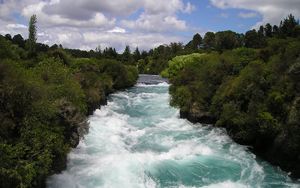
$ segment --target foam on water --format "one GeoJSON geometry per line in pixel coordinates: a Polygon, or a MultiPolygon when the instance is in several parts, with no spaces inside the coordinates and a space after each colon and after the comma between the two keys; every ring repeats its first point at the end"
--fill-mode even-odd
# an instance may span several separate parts
{"type": "Polygon", "coordinates": [[[162,83],[154,85],[139,84],[131,89],[111,95],[108,105],[98,110],[89,118],[90,126],[90,132],[69,155],[67,169],[60,174],[50,177],[47,182],[47,186],[51,188],[91,188],[102,187],[106,188],[181,187],[233,188],[256,187],[298,187],[297,182],[292,182],[285,173],[263,161],[259,160],[244,147],[235,143],[229,138],[224,130],[208,126],[194,125],[187,121],[179,118],[179,110],[169,107],[168,83],[162,83]]]}
{"type": "Polygon", "coordinates": [[[139,83],[135,85],[138,87],[159,87],[164,86],[162,87],[166,86],[166,87],[170,85],[166,82],[160,82],[162,83],[154,84],[149,84],[139,83]]]}

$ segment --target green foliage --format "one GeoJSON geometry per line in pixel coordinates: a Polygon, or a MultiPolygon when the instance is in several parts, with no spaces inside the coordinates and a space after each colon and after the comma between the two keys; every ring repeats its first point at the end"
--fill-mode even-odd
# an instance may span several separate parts
{"type": "Polygon", "coordinates": [[[138,47],[137,47],[134,52],[133,54],[133,58],[135,62],[138,62],[141,58],[141,54],[138,47]]]}
{"type": "Polygon", "coordinates": [[[84,101],[85,96],[81,89],[81,85],[73,78],[71,72],[68,68],[64,66],[63,62],[50,58],[51,59],[46,59],[38,64],[33,70],[33,74],[38,76],[42,79],[44,84],[49,88],[51,92],[48,92],[49,96],[48,95],[48,100],[64,98],[66,100],[70,102],[78,108],[82,113],[86,113],[86,104],[84,101]]]}
{"type": "Polygon", "coordinates": [[[206,49],[210,49],[214,48],[215,44],[215,34],[212,32],[207,32],[205,35],[203,40],[204,44],[204,48],[206,49]]]}
{"type": "Polygon", "coordinates": [[[220,32],[217,32],[215,35],[215,45],[217,50],[220,51],[228,49],[232,49],[241,46],[240,36],[236,33],[232,31],[224,31],[220,32]]]}
{"type": "Polygon", "coordinates": [[[123,89],[127,87],[132,86],[134,85],[138,77],[137,70],[135,67],[131,66],[125,66],[116,61],[111,60],[107,60],[102,63],[101,68],[102,72],[104,72],[109,75],[112,79],[113,83],[113,88],[116,89],[123,89]]]}
{"type": "MultiPolygon", "coordinates": [[[[246,31],[245,38],[245,47],[250,48],[260,48],[264,46],[266,42],[265,43],[265,39],[264,36],[260,34],[255,30],[251,30],[247,32],[246,31]]],[[[268,30],[267,32],[269,32],[268,30]]]]}
{"type": "Polygon", "coordinates": [[[179,108],[183,110],[183,111],[187,111],[191,105],[192,100],[188,100],[192,98],[192,96],[191,92],[188,87],[184,86],[181,86],[177,88],[173,87],[171,87],[170,90],[173,94],[170,103],[171,105],[179,108]]]}
{"type": "Polygon", "coordinates": [[[279,26],[267,24],[260,27],[258,31],[252,30],[247,32],[244,36],[230,31],[226,31],[214,33],[210,32],[206,33],[203,41],[204,45],[203,53],[179,56],[169,61],[168,67],[162,72],[163,76],[168,77],[172,85],[170,89],[171,99],[171,105],[178,107],[186,117],[202,121],[201,117],[209,115],[212,119],[216,119],[215,125],[225,127],[232,138],[240,143],[251,145],[265,152],[272,148],[272,152],[281,152],[295,162],[300,162],[293,156],[299,156],[300,148],[299,113],[300,71],[299,67],[300,53],[300,43],[298,31],[299,24],[291,14],[279,26]],[[282,147],[286,143],[288,147],[282,147]],[[214,52],[216,49],[219,53],[214,52]]]}
{"type": "MultiPolygon", "coordinates": [[[[233,139],[243,144],[251,145],[263,151],[267,148],[274,147],[276,152],[283,152],[280,148],[286,142],[289,147],[283,151],[290,156],[289,160],[298,161],[292,156],[298,156],[300,151],[299,110],[299,95],[300,87],[299,83],[300,73],[299,68],[300,40],[297,38],[269,38],[265,47],[258,49],[248,48],[242,47],[224,51],[221,53],[210,52],[180,56],[173,58],[169,63],[168,68],[163,71],[162,75],[168,77],[172,85],[170,88],[171,99],[170,104],[180,108],[181,112],[198,116],[205,114],[209,114],[212,119],[216,119],[215,125],[226,128],[233,139]],[[263,52],[267,52],[266,54],[262,55],[263,52]]],[[[228,34],[231,41],[234,44],[237,39],[233,34],[228,34]]],[[[230,49],[233,45],[225,48],[230,49]]]]}
{"type": "Polygon", "coordinates": [[[185,46],[180,43],[172,43],[168,45],[162,45],[148,52],[139,52],[138,47],[132,55],[130,48],[126,47],[123,54],[118,54],[114,48],[99,49],[88,51],[69,49],[65,49],[60,45],[49,46],[42,44],[36,44],[36,16],[32,15],[29,26],[29,39],[24,50],[24,40],[21,35],[16,35],[12,38],[8,33],[5,37],[0,35],[0,107],[0,187],[44,187],[46,177],[64,169],[66,164],[66,156],[72,147],[76,147],[79,141],[88,130],[86,115],[91,113],[102,104],[106,103],[106,96],[113,91],[134,85],[138,76],[138,72],[156,74],[161,73],[170,80],[171,105],[178,107],[185,113],[209,116],[217,120],[215,125],[225,127],[233,138],[241,143],[253,145],[264,150],[274,143],[274,151],[288,157],[287,160],[299,163],[300,139],[300,101],[299,97],[300,87],[300,43],[299,39],[300,33],[299,24],[291,14],[278,26],[269,24],[260,27],[258,31],[249,31],[245,35],[227,31],[214,33],[210,32],[206,33],[203,40],[200,35],[196,34],[191,42],[185,46]]]}
{"type": "Polygon", "coordinates": [[[164,77],[171,78],[176,75],[177,75],[177,73],[185,67],[185,65],[190,63],[197,62],[201,63],[202,60],[205,59],[205,54],[201,54],[195,53],[194,54],[179,56],[176,57],[169,61],[168,66],[168,68],[164,70],[161,74],[164,77]]]}
{"type": "Polygon", "coordinates": [[[122,61],[124,64],[131,65],[133,64],[133,60],[134,60],[132,55],[131,52],[130,47],[128,46],[126,46],[124,51],[122,55],[122,61]]]}
{"type": "MultiPolygon", "coordinates": [[[[215,33],[211,32],[207,32],[202,40],[201,35],[197,33],[192,37],[194,38],[185,45],[178,43],[172,43],[168,45],[162,45],[156,48],[152,49],[139,60],[135,60],[138,66],[140,73],[157,74],[161,74],[162,71],[168,67],[168,61],[177,56],[195,53],[208,53],[212,51],[217,51],[221,53],[230,50],[244,47],[249,48],[260,49],[259,55],[264,62],[268,61],[273,49],[269,49],[277,47],[267,43],[278,42],[277,48],[281,47],[280,42],[288,43],[288,38],[291,37],[295,38],[300,36],[300,26],[293,15],[290,15],[284,19],[279,26],[275,25],[273,26],[268,23],[264,26],[260,26],[258,30],[250,30],[243,34],[236,33],[230,30],[224,31],[220,31],[215,33]],[[277,39],[282,39],[281,41],[277,39]]],[[[167,76],[164,71],[163,75],[167,76]]]]}
{"type": "Polygon", "coordinates": [[[200,34],[198,33],[194,35],[192,41],[189,42],[185,47],[185,49],[189,50],[191,52],[197,52],[200,48],[202,44],[203,39],[202,38],[200,34]]]}
{"type": "Polygon", "coordinates": [[[36,23],[37,25],[37,19],[36,15],[32,15],[29,22],[28,33],[29,31],[28,43],[27,41],[29,53],[30,54],[32,55],[35,54],[36,50],[37,32],[37,28],[36,23]]]}
{"type": "Polygon", "coordinates": [[[71,64],[71,57],[62,49],[56,49],[49,52],[49,54],[50,57],[53,57],[59,60],[61,60],[64,65],[70,66],[71,64]]]}
{"type": "Polygon", "coordinates": [[[25,47],[25,41],[21,35],[19,34],[15,35],[12,39],[12,42],[20,47],[24,49],[25,47]]]}
{"type": "Polygon", "coordinates": [[[259,126],[259,131],[263,136],[268,137],[274,138],[278,133],[279,131],[279,124],[277,120],[270,114],[272,113],[266,112],[262,112],[260,113],[259,113],[257,118],[259,126]]]}
{"type": "Polygon", "coordinates": [[[141,55],[141,59],[137,62],[138,70],[139,68],[139,73],[154,74],[160,74],[168,65],[168,61],[172,59],[173,57],[186,53],[190,53],[194,51],[190,48],[188,48],[184,49],[184,46],[180,43],[172,43],[169,45],[161,45],[158,47],[149,51],[149,53],[145,52],[144,51],[141,55]]]}
{"type": "Polygon", "coordinates": [[[17,60],[25,56],[25,53],[23,49],[21,49],[17,46],[12,44],[11,41],[5,39],[4,37],[0,36],[0,59],[9,59],[9,58],[17,60]]]}
{"type": "MultiPolygon", "coordinates": [[[[122,89],[134,85],[138,76],[137,68],[133,66],[127,66],[115,60],[96,59],[88,58],[74,59],[63,48],[49,49],[45,48],[46,52],[38,51],[35,57],[30,59],[24,54],[32,52],[25,51],[5,38],[0,36],[0,113],[0,158],[1,162],[0,167],[0,187],[45,187],[45,181],[48,176],[61,171],[66,167],[66,157],[71,148],[77,146],[80,140],[88,130],[88,124],[86,120],[86,115],[90,114],[102,104],[106,104],[106,95],[117,89],[122,89]]],[[[14,37],[16,45],[18,42],[21,37],[14,37]]]]}
{"type": "Polygon", "coordinates": [[[279,28],[282,35],[285,35],[289,37],[296,37],[297,35],[296,30],[296,26],[300,24],[296,21],[296,20],[294,16],[291,14],[286,18],[281,23],[279,28]]]}

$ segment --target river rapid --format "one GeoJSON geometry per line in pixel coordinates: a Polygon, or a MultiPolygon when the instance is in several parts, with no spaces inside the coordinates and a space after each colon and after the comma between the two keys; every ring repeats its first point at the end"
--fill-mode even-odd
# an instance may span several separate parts
{"type": "Polygon", "coordinates": [[[171,107],[169,103],[170,96],[168,92],[169,85],[157,76],[151,76],[141,75],[139,82],[135,87],[113,94],[109,97],[107,106],[103,106],[89,118],[90,126],[89,132],[76,148],[68,156],[67,169],[60,174],[51,176],[47,182],[47,187],[52,188],[142,188],[178,187],[237,188],[251,187],[262,188],[300,187],[299,182],[293,182],[285,172],[259,159],[244,146],[234,143],[227,135],[225,130],[191,123],[184,119],[179,119],[179,110],[171,107]]]}

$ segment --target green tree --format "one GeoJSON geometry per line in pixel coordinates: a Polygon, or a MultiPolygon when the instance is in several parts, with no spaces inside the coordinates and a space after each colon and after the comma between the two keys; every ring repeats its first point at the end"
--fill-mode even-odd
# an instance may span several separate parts
{"type": "Polygon", "coordinates": [[[12,39],[11,35],[10,34],[6,34],[5,37],[6,39],[11,41],[12,39]]]}
{"type": "Polygon", "coordinates": [[[141,58],[141,54],[138,47],[136,47],[135,52],[134,50],[133,56],[135,63],[139,61],[138,60],[142,59],[141,58]]]}
{"type": "Polygon", "coordinates": [[[129,65],[133,63],[133,60],[130,48],[128,45],[125,47],[125,49],[122,55],[122,62],[126,64],[130,64],[129,65]]]}
{"type": "Polygon", "coordinates": [[[29,53],[31,54],[35,54],[36,50],[37,33],[37,28],[36,23],[37,25],[37,19],[36,15],[32,15],[29,22],[29,30],[28,45],[29,53]]]}
{"type": "Polygon", "coordinates": [[[247,32],[246,31],[244,42],[245,40],[245,47],[252,48],[260,48],[265,46],[266,44],[266,40],[264,36],[261,32],[262,31],[257,32],[253,29],[254,30],[251,30],[247,32]]]}
{"type": "Polygon", "coordinates": [[[265,26],[264,31],[266,37],[272,37],[272,27],[268,22],[265,26]]]}
{"type": "Polygon", "coordinates": [[[200,34],[198,33],[194,35],[192,41],[189,42],[186,46],[187,48],[192,50],[193,52],[197,51],[201,47],[203,39],[202,38],[200,34]]]}
{"type": "Polygon", "coordinates": [[[264,30],[264,26],[260,26],[258,32],[257,32],[260,36],[264,36],[265,35],[264,30]]]}
{"type": "Polygon", "coordinates": [[[240,46],[239,38],[240,38],[238,34],[232,31],[228,30],[228,31],[217,32],[215,36],[215,41],[216,49],[220,51],[224,50],[225,49],[232,49],[240,46]]]}
{"type": "Polygon", "coordinates": [[[280,25],[280,30],[281,34],[285,36],[292,37],[295,35],[295,29],[298,24],[299,26],[299,23],[291,13],[287,18],[285,18],[283,22],[280,25]]]}
{"type": "Polygon", "coordinates": [[[173,42],[175,43],[172,43],[169,45],[171,52],[170,56],[171,55],[175,56],[179,54],[180,54],[183,49],[183,44],[181,43],[173,42]]]}
{"type": "Polygon", "coordinates": [[[276,25],[274,25],[272,29],[272,31],[273,35],[278,36],[279,32],[279,27],[276,25]]]}
{"type": "Polygon", "coordinates": [[[95,57],[97,58],[101,58],[102,56],[102,50],[100,44],[97,48],[96,46],[95,53],[95,57]]]}
{"type": "Polygon", "coordinates": [[[115,48],[110,47],[108,48],[106,47],[103,51],[103,56],[106,58],[113,58],[111,59],[117,58],[118,54],[115,49],[115,48]]]}
{"type": "Polygon", "coordinates": [[[19,34],[15,35],[12,39],[12,41],[13,43],[18,45],[19,47],[24,48],[25,48],[25,41],[21,35],[19,34]]]}
{"type": "Polygon", "coordinates": [[[214,48],[215,44],[215,34],[212,32],[207,32],[205,35],[203,40],[204,46],[205,49],[209,49],[214,48]]]}

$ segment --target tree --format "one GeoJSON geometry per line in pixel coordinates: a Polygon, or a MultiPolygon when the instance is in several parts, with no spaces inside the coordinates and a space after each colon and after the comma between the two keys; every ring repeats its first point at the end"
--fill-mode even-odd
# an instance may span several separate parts
{"type": "Polygon", "coordinates": [[[135,62],[138,62],[139,59],[141,59],[141,55],[138,47],[136,47],[135,52],[134,50],[133,57],[135,62]]]}
{"type": "Polygon", "coordinates": [[[203,44],[204,42],[204,48],[209,49],[214,48],[215,44],[215,34],[212,32],[207,32],[204,37],[203,44]]]}
{"type": "Polygon", "coordinates": [[[146,59],[148,55],[147,51],[143,50],[141,54],[141,59],[146,59]]]}
{"type": "MultiPolygon", "coordinates": [[[[14,59],[18,59],[18,55],[14,49],[14,48],[10,41],[8,41],[5,37],[1,37],[0,35],[0,62],[2,62],[1,60],[8,58],[14,59]]],[[[1,74],[1,69],[0,71],[0,76],[1,74]]],[[[1,79],[1,75],[0,77],[1,79]]]]}
{"type": "Polygon", "coordinates": [[[12,41],[13,43],[18,45],[19,47],[24,48],[25,48],[25,41],[21,35],[19,34],[15,35],[12,39],[12,41]]]}
{"type": "Polygon", "coordinates": [[[281,21],[280,27],[280,31],[283,36],[293,37],[295,34],[295,29],[298,24],[299,26],[298,20],[297,22],[295,18],[291,13],[287,18],[286,17],[282,23],[281,21]]]}
{"type": "Polygon", "coordinates": [[[95,51],[100,54],[102,53],[101,45],[98,45],[98,47],[96,47],[95,51]]]}
{"type": "MultiPolygon", "coordinates": [[[[39,43],[37,43],[36,46],[36,51],[39,52],[47,52],[49,50],[49,46],[45,44],[39,43]]],[[[25,46],[25,41],[24,44],[25,46]]]]}
{"type": "Polygon", "coordinates": [[[29,22],[29,30],[28,45],[29,53],[31,54],[35,54],[36,50],[37,33],[37,29],[36,25],[37,23],[37,19],[36,15],[32,15],[29,22]]]}
{"type": "Polygon", "coordinates": [[[199,49],[201,44],[202,44],[202,38],[200,34],[198,33],[193,36],[193,41],[192,39],[193,43],[193,47],[196,47],[194,48],[199,49]]]}
{"type": "Polygon", "coordinates": [[[263,36],[257,32],[253,29],[254,30],[251,30],[247,32],[246,31],[245,38],[245,47],[250,48],[258,48],[262,47],[265,43],[264,36],[263,36]]]}
{"type": "Polygon", "coordinates": [[[194,35],[192,41],[189,42],[186,46],[187,48],[192,50],[193,51],[197,51],[199,48],[200,50],[200,48],[202,44],[202,40],[203,40],[200,34],[198,33],[194,35]]]}
{"type": "Polygon", "coordinates": [[[266,37],[272,37],[272,25],[271,27],[270,23],[268,23],[265,25],[264,32],[266,37]]]}
{"type": "Polygon", "coordinates": [[[102,56],[102,50],[100,45],[99,44],[97,48],[96,46],[95,52],[92,53],[94,53],[96,58],[101,58],[102,56]]]}
{"type": "Polygon", "coordinates": [[[11,41],[12,39],[11,35],[10,34],[6,34],[5,37],[6,39],[11,41]]]}
{"type": "Polygon", "coordinates": [[[272,31],[273,35],[278,36],[279,34],[279,27],[276,25],[274,25],[272,29],[272,31]]]}
{"type": "Polygon", "coordinates": [[[125,49],[122,55],[122,61],[123,63],[131,65],[133,63],[133,59],[130,48],[128,45],[125,47],[125,49]]]}
{"type": "Polygon", "coordinates": [[[102,53],[105,58],[113,58],[111,59],[116,58],[117,58],[118,54],[116,51],[116,49],[111,47],[107,48],[107,46],[103,51],[102,53]]]}
{"type": "Polygon", "coordinates": [[[257,33],[261,36],[265,36],[264,33],[264,27],[262,26],[261,25],[257,33]]]}
{"type": "Polygon", "coordinates": [[[215,41],[216,49],[220,51],[224,50],[225,49],[232,49],[240,46],[239,37],[240,36],[236,33],[232,31],[228,30],[228,31],[217,32],[215,36],[215,41]]]}
{"type": "Polygon", "coordinates": [[[171,51],[171,55],[175,56],[180,54],[180,53],[183,49],[183,44],[182,43],[172,42],[174,43],[170,43],[169,47],[171,51]]]}
{"type": "Polygon", "coordinates": [[[57,44],[53,44],[50,48],[50,50],[53,50],[58,49],[58,45],[57,44]]]}

